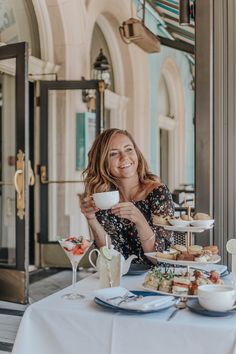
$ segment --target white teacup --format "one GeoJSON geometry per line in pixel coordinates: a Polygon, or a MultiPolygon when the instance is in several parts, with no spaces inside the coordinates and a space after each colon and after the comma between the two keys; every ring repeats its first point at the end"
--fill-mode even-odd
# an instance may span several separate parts
{"type": "Polygon", "coordinates": [[[235,302],[235,298],[236,294],[235,288],[229,285],[225,285],[209,284],[207,285],[203,285],[198,287],[198,299],[201,306],[206,309],[212,311],[224,312],[232,309],[235,302]]]}
{"type": "Polygon", "coordinates": [[[102,209],[109,209],[116,204],[119,203],[119,191],[110,191],[108,192],[94,193],[93,196],[94,201],[97,208],[102,209]]]}

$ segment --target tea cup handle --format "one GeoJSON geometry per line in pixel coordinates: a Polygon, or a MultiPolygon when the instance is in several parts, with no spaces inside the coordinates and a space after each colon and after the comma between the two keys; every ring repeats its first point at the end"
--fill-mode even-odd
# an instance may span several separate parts
{"type": "Polygon", "coordinates": [[[95,264],[93,262],[91,256],[92,258],[92,253],[95,252],[99,255],[98,256],[100,255],[100,251],[99,250],[95,248],[96,249],[91,250],[89,254],[89,258],[88,256],[90,264],[97,270],[97,268],[95,264]]]}

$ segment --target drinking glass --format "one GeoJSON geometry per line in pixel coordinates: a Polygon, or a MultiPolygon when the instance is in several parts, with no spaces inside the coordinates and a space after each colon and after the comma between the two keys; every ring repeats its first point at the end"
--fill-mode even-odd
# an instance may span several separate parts
{"type": "Polygon", "coordinates": [[[82,295],[76,292],[76,287],[75,289],[77,271],[78,265],[81,260],[83,257],[87,252],[92,243],[92,241],[87,240],[82,236],[76,237],[72,236],[70,237],[61,239],[59,242],[62,248],[68,257],[71,263],[72,267],[72,293],[64,294],[62,297],[66,299],[73,300],[81,299],[85,297],[82,295]]]}

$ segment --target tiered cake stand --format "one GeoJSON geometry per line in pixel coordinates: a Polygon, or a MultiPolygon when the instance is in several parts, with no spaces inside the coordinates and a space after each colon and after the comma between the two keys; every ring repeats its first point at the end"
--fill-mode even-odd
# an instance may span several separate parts
{"type": "MultiPolygon", "coordinates": [[[[219,255],[213,255],[211,260],[206,262],[191,261],[177,260],[171,260],[156,256],[156,252],[153,252],[144,254],[155,264],[158,262],[170,264],[175,265],[186,266],[188,272],[190,267],[196,268],[197,266],[201,266],[205,264],[214,264],[220,262],[221,258],[219,255]]],[[[165,230],[178,232],[183,233],[185,233],[186,237],[186,247],[190,246],[194,244],[193,239],[193,233],[200,233],[213,228],[213,224],[211,227],[203,228],[205,227],[193,227],[195,226],[180,227],[168,225],[164,225],[160,224],[155,226],[160,226],[164,228],[165,230]]]]}

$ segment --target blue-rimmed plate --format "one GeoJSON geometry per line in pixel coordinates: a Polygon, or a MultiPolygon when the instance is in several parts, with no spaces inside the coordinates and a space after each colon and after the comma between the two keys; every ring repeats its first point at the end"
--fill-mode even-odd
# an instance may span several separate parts
{"type": "Polygon", "coordinates": [[[199,304],[198,299],[192,299],[187,301],[187,306],[189,309],[191,311],[198,314],[210,317],[221,317],[230,316],[236,313],[235,310],[231,310],[222,312],[216,311],[212,311],[205,309],[199,304]]]}
{"type": "MultiPolygon", "coordinates": [[[[159,312],[169,308],[173,306],[175,302],[174,301],[163,305],[164,306],[159,307],[155,309],[152,309],[145,311],[140,310],[136,309],[127,309],[118,307],[103,301],[95,297],[94,300],[95,303],[103,308],[107,309],[108,310],[127,313],[134,313],[144,314],[148,313],[159,312]]],[[[140,296],[157,296],[157,294],[155,292],[143,291],[129,290],[134,294],[140,296]]]]}

